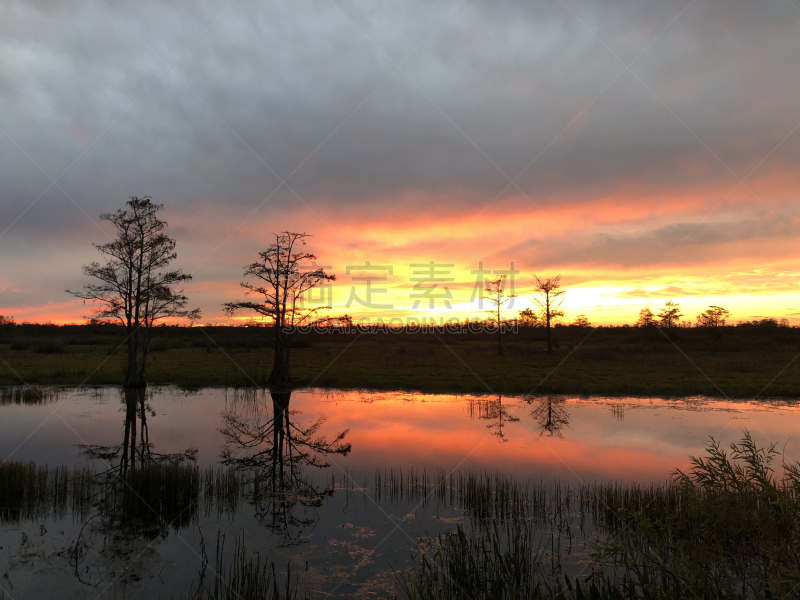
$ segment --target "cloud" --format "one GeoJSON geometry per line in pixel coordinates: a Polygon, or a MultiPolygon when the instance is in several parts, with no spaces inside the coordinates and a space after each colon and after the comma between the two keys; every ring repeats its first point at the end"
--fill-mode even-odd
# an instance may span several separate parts
{"type": "Polygon", "coordinates": [[[0,266],[0,275],[27,289],[32,302],[46,302],[48,257],[57,252],[63,269],[86,260],[88,240],[103,239],[97,215],[120,207],[127,196],[151,194],[166,205],[182,259],[216,280],[233,280],[267,232],[291,226],[312,232],[336,256],[378,254],[402,257],[452,252],[448,260],[472,263],[479,248],[489,258],[517,260],[528,268],[610,271],[666,266],[709,270],[734,261],[777,261],[795,246],[792,231],[800,231],[796,199],[800,134],[785,137],[797,123],[800,66],[796,60],[797,11],[785,3],[754,8],[747,3],[626,3],[459,3],[278,2],[221,4],[208,0],[190,5],[161,2],[69,4],[9,1],[0,24],[0,128],[0,233],[0,252],[20,267],[0,266]],[[28,243],[46,238],[49,251],[28,243]],[[365,229],[385,232],[379,240],[365,229]]]}

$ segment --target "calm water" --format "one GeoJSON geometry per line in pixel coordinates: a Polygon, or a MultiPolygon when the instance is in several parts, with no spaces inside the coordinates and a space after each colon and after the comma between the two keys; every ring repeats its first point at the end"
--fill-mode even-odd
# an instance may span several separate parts
{"type": "Polygon", "coordinates": [[[0,459],[42,464],[118,468],[128,453],[158,459],[188,452],[201,467],[218,466],[221,462],[270,470],[278,465],[293,499],[312,496],[315,502],[242,502],[236,511],[195,515],[191,522],[154,538],[123,536],[73,516],[6,523],[0,529],[0,587],[13,598],[38,597],[177,597],[187,595],[198,578],[202,542],[213,548],[219,535],[244,537],[248,550],[275,559],[282,568],[290,559],[306,587],[323,595],[377,597],[394,589],[392,570],[408,568],[419,540],[453,528],[463,514],[448,503],[379,497],[375,487],[376,472],[387,478],[387,472],[504,473],[522,481],[579,484],[607,480],[644,483],[665,481],[675,468],[687,468],[689,455],[699,455],[710,435],[726,443],[740,438],[745,428],[759,441],[777,441],[789,461],[800,460],[800,440],[793,437],[800,427],[800,404],[783,401],[737,402],[706,399],[515,397],[430,395],[406,393],[306,390],[273,398],[269,393],[214,388],[191,392],[168,388],[151,390],[135,404],[127,404],[118,388],[53,390],[43,398],[3,396],[0,402],[0,459]],[[74,546],[80,532],[81,553],[75,566],[74,546]]]}

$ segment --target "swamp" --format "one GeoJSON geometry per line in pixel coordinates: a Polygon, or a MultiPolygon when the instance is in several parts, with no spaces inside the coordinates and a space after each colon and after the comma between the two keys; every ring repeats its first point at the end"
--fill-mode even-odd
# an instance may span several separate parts
{"type": "Polygon", "coordinates": [[[50,597],[56,588],[61,598],[560,598],[779,597],[793,594],[798,581],[800,448],[793,436],[800,423],[800,405],[791,400],[530,395],[427,394],[418,392],[214,387],[191,390],[168,386],[134,390],[111,387],[10,386],[0,389],[0,508],[1,588],[7,598],[50,597]]]}

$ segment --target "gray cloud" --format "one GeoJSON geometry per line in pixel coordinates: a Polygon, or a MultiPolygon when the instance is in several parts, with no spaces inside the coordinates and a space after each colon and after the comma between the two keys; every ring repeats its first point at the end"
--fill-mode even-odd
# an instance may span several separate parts
{"type": "MultiPolygon", "coordinates": [[[[595,197],[639,188],[643,206],[690,194],[714,203],[763,160],[797,123],[796,99],[800,94],[800,66],[796,60],[798,12],[788,4],[723,3],[603,2],[398,3],[390,5],[354,1],[256,2],[203,2],[186,5],[151,0],[140,4],[8,1],[0,21],[0,126],[8,135],[0,135],[0,232],[15,223],[0,241],[0,252],[30,269],[48,254],[30,240],[47,235],[62,253],[77,253],[99,234],[91,218],[120,206],[127,195],[153,194],[180,223],[204,211],[224,215],[235,224],[261,205],[258,216],[276,222],[305,208],[280,178],[314,210],[353,216],[404,202],[438,212],[479,211],[508,185],[508,175],[542,207],[589,206],[595,197]],[[68,169],[58,183],[86,213],[54,187],[28,209],[49,183],[36,164],[53,178],[68,169]],[[449,197],[444,206],[429,206],[432,197],[449,197]],[[20,244],[29,250],[25,257],[14,252],[20,244]],[[622,66],[635,59],[629,73],[622,66]]],[[[507,249],[528,255],[533,264],[583,264],[589,258],[600,265],[656,263],[702,219],[692,214],[673,224],[633,225],[646,234],[608,228],[576,234],[576,244],[515,241],[507,249]]],[[[718,246],[743,240],[786,236],[768,213],[742,219],[729,213],[696,229],[684,244],[718,246]]],[[[793,168],[800,156],[799,134],[789,137],[754,175],[750,185],[768,203],[792,201],[793,168]],[[777,192],[771,181],[783,177],[777,192]]],[[[198,262],[210,249],[196,248],[198,262]]]]}
{"type": "MultiPolygon", "coordinates": [[[[593,30],[625,63],[637,56],[686,4],[648,3],[633,10],[622,4],[568,3],[582,23],[563,7],[521,3],[376,6],[365,3],[306,2],[257,4],[239,1],[183,55],[180,55],[227,6],[217,2],[178,8],[165,3],[109,4],[119,19],[101,4],[43,6],[9,2],[3,21],[0,59],[4,65],[2,126],[52,177],[61,172],[152,83],[151,87],[70,170],[61,184],[94,214],[125,194],[152,192],[186,206],[225,194],[227,202],[249,205],[263,198],[279,182],[245,145],[284,178],[306,160],[289,182],[300,195],[351,204],[381,201],[405,190],[468,189],[464,202],[482,203],[508,183],[482,152],[513,178],[622,71],[622,65],[586,28],[593,30]],[[165,67],[153,53],[175,68],[153,84],[165,67]],[[341,122],[369,96],[343,126],[341,122]],[[393,65],[407,59],[399,73],[393,65]]],[[[744,175],[796,124],[797,66],[793,43],[797,13],[784,4],[752,9],[726,3],[725,7],[693,5],[635,62],[632,69],[734,172],[744,175]]],[[[576,196],[598,187],[619,186],[632,177],[659,187],[675,188],[718,178],[735,180],[630,73],[624,73],[519,181],[526,192],[547,198],[576,196]]],[[[5,223],[42,190],[41,177],[3,172],[5,223]]],[[[796,158],[800,143],[791,141],[777,160],[796,158]]],[[[10,156],[18,152],[4,139],[3,153],[10,156]]]]}

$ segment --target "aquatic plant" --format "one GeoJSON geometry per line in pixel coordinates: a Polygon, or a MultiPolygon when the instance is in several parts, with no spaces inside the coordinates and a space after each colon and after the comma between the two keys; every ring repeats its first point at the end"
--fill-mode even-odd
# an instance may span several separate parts
{"type": "Polygon", "coordinates": [[[36,405],[58,401],[58,389],[47,387],[29,386],[25,386],[14,386],[8,387],[0,386],[0,406],[9,404],[26,405],[36,405]]]}
{"type": "Polygon", "coordinates": [[[622,502],[613,510],[614,516],[606,520],[614,534],[598,542],[597,557],[605,564],[634,578],[638,587],[646,594],[656,594],[659,589],[706,598],[740,598],[787,597],[797,593],[800,582],[800,464],[782,464],[780,477],[772,465],[780,454],[774,445],[759,447],[748,431],[741,440],[730,445],[730,453],[712,438],[706,447],[707,457],[690,457],[692,467],[687,474],[676,470],[671,488],[649,503],[638,507],[622,502]]]}
{"type": "Polygon", "coordinates": [[[87,468],[50,467],[46,465],[8,461],[0,461],[0,524],[25,520],[35,520],[49,517],[62,518],[70,512],[75,520],[84,518],[91,506],[91,489],[93,473],[87,468]]]}
{"type": "Polygon", "coordinates": [[[227,564],[224,558],[225,537],[218,534],[217,538],[215,566],[211,575],[212,581],[206,585],[206,580],[209,576],[208,569],[208,560],[203,543],[202,548],[202,565],[196,592],[187,596],[187,599],[202,600],[296,600],[309,597],[300,595],[297,578],[292,575],[291,562],[287,566],[287,572],[281,583],[274,561],[264,560],[258,554],[254,557],[248,553],[243,538],[236,537],[232,560],[227,564]]]}
{"type": "MultiPolygon", "coordinates": [[[[413,600],[461,598],[489,599],[536,598],[668,599],[677,598],[789,598],[800,589],[800,464],[781,464],[779,475],[773,465],[779,453],[774,445],[759,447],[747,431],[727,452],[715,439],[708,443],[705,457],[690,457],[692,468],[687,474],[677,470],[672,480],[661,485],[595,484],[574,489],[556,484],[523,489],[470,474],[449,490],[466,513],[463,525],[420,548],[415,568],[398,576],[398,583],[405,597],[413,600]],[[570,563],[567,556],[573,549],[572,531],[578,528],[584,540],[594,534],[591,550],[570,563]],[[574,568],[588,558],[582,573],[574,568]],[[540,543],[549,538],[550,548],[540,543]]],[[[397,492],[402,480],[404,487],[417,491],[426,476],[393,475],[382,487],[397,492]]]]}

